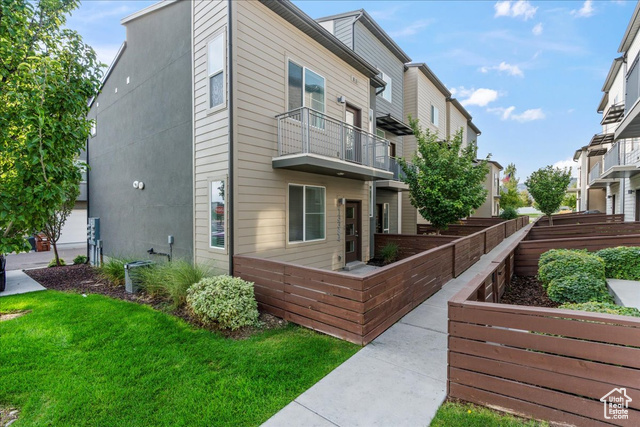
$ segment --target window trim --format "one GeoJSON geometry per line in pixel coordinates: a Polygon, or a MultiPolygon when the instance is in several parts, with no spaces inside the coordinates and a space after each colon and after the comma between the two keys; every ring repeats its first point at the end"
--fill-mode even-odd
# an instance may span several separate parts
{"type": "Polygon", "coordinates": [[[226,191],[228,187],[228,175],[223,177],[214,177],[208,178],[208,196],[207,198],[208,202],[207,206],[208,214],[208,223],[207,227],[208,245],[209,250],[219,252],[227,253],[229,232],[228,234],[228,191],[226,191]],[[224,204],[224,233],[225,237],[224,242],[224,247],[212,246],[211,242],[212,220],[211,208],[212,200],[212,184],[215,182],[223,182],[225,187],[224,204]]]}
{"type": "Polygon", "coordinates": [[[206,75],[207,97],[206,103],[207,107],[207,115],[227,108],[227,93],[228,89],[227,84],[228,80],[227,71],[227,51],[227,41],[226,26],[214,33],[212,36],[207,42],[206,47],[206,68],[207,70],[206,75]],[[222,69],[214,74],[215,75],[222,73],[223,81],[223,102],[220,104],[215,106],[211,106],[211,82],[212,72],[209,67],[210,67],[209,53],[211,44],[215,42],[220,37],[222,37],[222,43],[224,48],[223,57],[222,69]]]}
{"type": "Polygon", "coordinates": [[[287,186],[286,215],[286,241],[287,245],[296,245],[309,243],[322,242],[327,241],[327,191],[325,186],[306,184],[288,183],[287,186]],[[306,187],[322,188],[324,191],[324,237],[320,239],[316,239],[306,240],[306,187]],[[290,207],[290,190],[292,186],[303,187],[303,211],[302,240],[292,241],[290,239],[290,219],[289,215],[290,207]]]}
{"type": "Polygon", "coordinates": [[[431,124],[432,124],[437,127],[439,127],[439,108],[432,104],[431,105],[431,124]],[[437,120],[434,121],[435,117],[434,112],[437,112],[437,120]]]}
{"type": "Polygon", "coordinates": [[[379,97],[389,103],[392,103],[393,96],[392,95],[393,81],[392,77],[388,74],[383,72],[382,70],[378,69],[381,75],[381,79],[387,84],[384,89],[379,95],[379,97]],[[387,89],[389,89],[388,93],[389,97],[389,99],[386,98],[384,94],[387,93],[387,89]],[[389,79],[389,81],[385,80],[385,77],[389,79]]]}
{"type": "Polygon", "coordinates": [[[302,106],[297,108],[308,108],[326,115],[327,107],[327,80],[324,75],[305,65],[302,66],[303,62],[288,56],[287,55],[285,63],[285,111],[291,111],[289,107],[289,61],[302,68],[302,106]],[[309,70],[323,79],[323,85],[324,89],[323,98],[323,105],[324,111],[318,111],[306,105],[305,98],[306,74],[306,70],[309,70]]]}
{"type": "Polygon", "coordinates": [[[382,210],[382,233],[385,234],[389,234],[390,232],[390,204],[388,203],[383,203],[382,210]],[[386,217],[386,229],[385,226],[385,215],[386,217]]]}

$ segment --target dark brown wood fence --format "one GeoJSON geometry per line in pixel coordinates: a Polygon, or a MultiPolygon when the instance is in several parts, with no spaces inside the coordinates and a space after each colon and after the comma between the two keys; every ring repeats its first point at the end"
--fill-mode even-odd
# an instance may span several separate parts
{"type": "MultiPolygon", "coordinates": [[[[516,274],[526,276],[536,275],[538,271],[538,262],[541,254],[551,249],[586,249],[590,251],[595,251],[609,247],[624,246],[640,246],[640,234],[633,234],[631,235],[569,238],[522,241],[516,251],[516,274]]],[[[590,225],[584,225],[584,227],[590,227],[590,225]]]]}
{"type": "MultiPolygon", "coordinates": [[[[278,261],[238,255],[234,257],[234,269],[237,276],[255,283],[255,295],[261,309],[298,324],[362,345],[367,344],[402,317],[440,289],[444,284],[470,267],[485,253],[491,250],[499,239],[503,239],[510,231],[520,229],[528,220],[519,219],[511,220],[515,226],[500,223],[473,234],[452,240],[434,248],[421,252],[362,276],[322,270],[278,261]]],[[[402,244],[406,241],[397,235],[388,237],[402,244]]],[[[416,240],[424,236],[406,236],[406,239],[416,240]]]]}
{"type": "Polygon", "coordinates": [[[382,248],[391,243],[396,243],[399,247],[399,258],[400,260],[437,247],[460,238],[457,236],[415,235],[391,234],[375,234],[374,241],[374,252],[376,256],[381,252],[382,248]]]}
{"type": "Polygon", "coordinates": [[[597,223],[577,225],[565,225],[543,226],[538,226],[531,229],[528,234],[526,240],[560,239],[591,236],[609,236],[635,234],[640,234],[640,222],[604,222],[602,223],[597,223]]]}
{"type": "MultiPolygon", "coordinates": [[[[553,215],[553,225],[555,226],[560,225],[585,224],[605,222],[624,222],[624,214],[616,214],[612,215],[608,214],[559,214],[557,215],[553,215]]],[[[543,216],[536,222],[536,226],[549,226],[549,221],[547,217],[543,216]]]]}
{"type": "Polygon", "coordinates": [[[449,301],[448,388],[449,396],[525,416],[560,423],[583,426],[614,425],[636,426],[640,421],[640,318],[567,310],[497,304],[517,267],[517,240],[498,255],[491,265],[449,301]],[[630,404],[628,420],[604,419],[604,403],[599,400],[613,389],[625,387],[627,394],[634,399],[630,404]]]}

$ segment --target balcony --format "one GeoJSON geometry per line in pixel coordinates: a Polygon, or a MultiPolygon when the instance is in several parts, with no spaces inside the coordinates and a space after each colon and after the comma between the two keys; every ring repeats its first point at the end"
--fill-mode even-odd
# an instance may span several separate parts
{"type": "Polygon", "coordinates": [[[389,141],[371,134],[363,130],[304,106],[277,116],[278,124],[278,156],[272,159],[272,168],[281,168],[313,173],[368,181],[375,180],[394,180],[389,154],[389,141]]]}
{"type": "Polygon", "coordinates": [[[603,163],[604,162],[600,161],[593,166],[589,173],[589,188],[600,188],[605,187],[611,183],[616,181],[612,179],[606,179],[602,177],[603,167],[603,163]]]}
{"type": "Polygon", "coordinates": [[[390,157],[389,162],[390,167],[389,169],[393,174],[393,180],[380,180],[376,181],[376,188],[390,190],[399,192],[400,191],[409,191],[409,186],[404,182],[405,174],[396,158],[390,157]]]}
{"type": "Polygon", "coordinates": [[[634,62],[630,65],[626,78],[625,107],[624,117],[615,132],[615,140],[622,139],[640,137],[640,102],[637,101],[640,97],[640,68],[637,57],[634,62]]]}
{"type": "Polygon", "coordinates": [[[604,156],[604,166],[602,178],[607,179],[629,178],[640,173],[640,143],[622,140],[616,143],[610,148],[604,156]]]}

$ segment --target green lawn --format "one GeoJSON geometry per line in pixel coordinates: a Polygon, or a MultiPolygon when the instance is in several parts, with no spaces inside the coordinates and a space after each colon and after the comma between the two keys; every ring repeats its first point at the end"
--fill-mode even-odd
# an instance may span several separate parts
{"type": "Polygon", "coordinates": [[[431,427],[535,427],[548,426],[548,423],[540,423],[536,421],[526,420],[492,410],[487,408],[466,403],[461,403],[445,402],[439,409],[431,424],[431,427]]]}
{"type": "Polygon", "coordinates": [[[0,311],[33,310],[30,314],[0,323],[0,406],[20,408],[20,418],[14,425],[170,426],[259,425],[357,351],[357,346],[292,325],[282,329],[263,332],[246,340],[234,341],[205,330],[196,329],[179,319],[144,306],[96,295],[84,297],[78,294],[45,291],[0,298],[0,311]]]}

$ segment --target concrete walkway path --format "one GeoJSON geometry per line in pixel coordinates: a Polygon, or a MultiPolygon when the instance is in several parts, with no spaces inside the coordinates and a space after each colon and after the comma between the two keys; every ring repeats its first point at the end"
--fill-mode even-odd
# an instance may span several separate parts
{"type": "MultiPolygon", "coordinates": [[[[52,250],[43,252],[33,252],[14,254],[8,254],[6,257],[6,267],[7,271],[12,270],[20,270],[47,267],[50,261],[55,258],[53,248],[52,250]]],[[[59,256],[68,264],[72,264],[74,258],[79,255],[87,255],[87,247],[86,244],[70,247],[58,247],[59,256]]]]}
{"type": "Polygon", "coordinates": [[[469,280],[479,273],[507,246],[524,233],[524,228],[508,238],[461,275],[445,284],[442,289],[321,380],[268,420],[263,426],[274,427],[305,426],[386,426],[427,426],[446,397],[448,300],[467,284],[469,280]]]}
{"type": "Polygon", "coordinates": [[[44,287],[20,270],[6,271],[6,282],[5,290],[0,293],[0,297],[11,295],[20,294],[37,291],[46,290],[44,287]]]}

